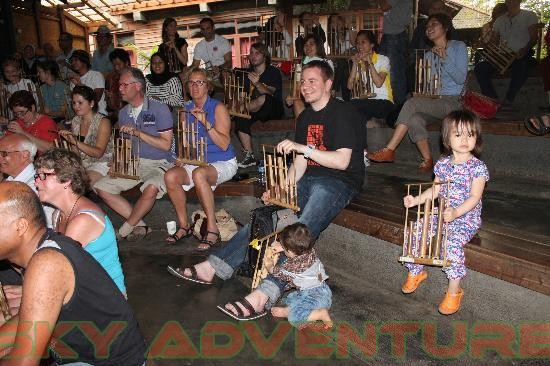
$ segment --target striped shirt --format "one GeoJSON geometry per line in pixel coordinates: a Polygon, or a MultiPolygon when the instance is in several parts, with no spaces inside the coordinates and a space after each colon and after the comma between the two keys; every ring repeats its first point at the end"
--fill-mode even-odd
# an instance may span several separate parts
{"type": "Polygon", "coordinates": [[[182,88],[181,82],[178,77],[172,77],[165,83],[161,85],[156,86],[151,83],[147,78],[146,83],[146,96],[157,100],[171,107],[182,107],[184,103],[182,88]]]}

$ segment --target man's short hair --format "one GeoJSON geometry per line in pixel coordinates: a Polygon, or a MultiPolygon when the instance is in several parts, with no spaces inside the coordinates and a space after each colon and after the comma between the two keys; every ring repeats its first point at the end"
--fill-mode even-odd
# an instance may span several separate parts
{"type": "Polygon", "coordinates": [[[302,71],[302,72],[307,69],[312,68],[319,68],[321,72],[322,79],[326,82],[328,79],[333,80],[334,78],[334,72],[331,67],[326,61],[322,60],[312,60],[303,66],[302,71]]]}
{"type": "Polygon", "coordinates": [[[61,31],[59,39],[60,38],[62,38],[64,36],[70,40],[71,41],[73,41],[73,35],[70,33],[66,32],[62,32],[61,31]]]}
{"type": "Polygon", "coordinates": [[[199,23],[199,25],[204,23],[209,22],[213,28],[214,26],[214,22],[212,18],[208,17],[201,19],[199,23]]]}
{"type": "Polygon", "coordinates": [[[124,49],[120,48],[116,48],[111,51],[109,55],[109,59],[111,62],[115,59],[119,59],[123,62],[129,64],[131,64],[130,56],[128,52],[124,49]]]}
{"type": "Polygon", "coordinates": [[[141,91],[143,95],[145,95],[146,89],[146,81],[145,77],[143,73],[140,69],[132,67],[130,67],[122,72],[121,74],[130,74],[133,79],[137,82],[141,84],[141,91]]]}
{"type": "Polygon", "coordinates": [[[26,219],[33,227],[46,227],[46,219],[42,205],[37,194],[25,183],[12,181],[10,182],[4,182],[0,183],[0,212],[4,218],[8,218],[16,220],[22,218],[26,219]]]}
{"type": "Polygon", "coordinates": [[[30,160],[33,161],[36,155],[37,151],[37,147],[35,143],[25,136],[23,135],[18,134],[19,138],[18,149],[21,151],[28,151],[30,160]]]}
{"type": "Polygon", "coordinates": [[[259,52],[264,56],[264,60],[266,65],[270,65],[271,63],[271,56],[267,47],[264,43],[260,42],[256,42],[251,45],[251,48],[253,48],[259,52]]]}

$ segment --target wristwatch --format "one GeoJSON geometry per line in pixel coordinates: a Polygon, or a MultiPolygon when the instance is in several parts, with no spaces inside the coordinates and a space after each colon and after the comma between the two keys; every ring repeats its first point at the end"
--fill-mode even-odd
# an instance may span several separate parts
{"type": "Polygon", "coordinates": [[[315,148],[315,145],[309,144],[306,147],[306,149],[303,155],[305,159],[309,159],[309,157],[312,152],[315,148]]]}

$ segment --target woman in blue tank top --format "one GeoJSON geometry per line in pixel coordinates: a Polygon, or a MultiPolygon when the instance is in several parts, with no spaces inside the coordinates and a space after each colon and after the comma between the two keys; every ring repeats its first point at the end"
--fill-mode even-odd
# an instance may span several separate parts
{"type": "Polygon", "coordinates": [[[36,173],[35,178],[35,183],[40,200],[57,208],[52,219],[54,230],[67,236],[77,241],[98,261],[115,283],[122,293],[126,295],[124,276],[119,258],[115,231],[109,219],[99,206],[84,196],[89,187],[87,175],[80,158],[76,153],[63,149],[51,149],[42,154],[35,162],[36,173]]]}
{"type": "MultiPolygon", "coordinates": [[[[209,96],[211,86],[204,69],[195,68],[191,71],[187,85],[191,99],[185,106],[188,126],[197,124],[198,132],[198,140],[204,138],[206,142],[206,156],[207,166],[197,166],[177,161],[176,166],[166,172],[165,179],[167,191],[176,211],[179,227],[176,232],[166,239],[168,243],[173,244],[193,233],[189,223],[186,205],[186,192],[195,186],[197,195],[207,218],[207,231],[201,240],[198,250],[206,250],[220,242],[220,236],[214,216],[215,208],[213,190],[220,184],[231,179],[237,171],[237,165],[235,153],[230,141],[230,133],[231,123],[229,114],[224,104],[209,96]]],[[[182,136],[178,136],[178,147],[181,143],[182,136]]]]}

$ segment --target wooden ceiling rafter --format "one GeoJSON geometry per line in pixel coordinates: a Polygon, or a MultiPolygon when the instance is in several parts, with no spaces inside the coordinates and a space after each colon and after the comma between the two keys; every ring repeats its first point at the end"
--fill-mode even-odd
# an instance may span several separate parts
{"type": "Polygon", "coordinates": [[[115,27],[117,26],[117,24],[107,17],[101,12],[92,4],[87,0],[83,0],[81,1],[96,13],[109,23],[115,27]]]}
{"type": "Polygon", "coordinates": [[[149,0],[145,1],[136,1],[137,3],[132,3],[125,5],[116,5],[111,7],[111,15],[119,15],[128,14],[139,11],[147,11],[158,10],[189,6],[193,5],[197,5],[201,3],[211,3],[215,2],[226,1],[227,0],[149,0]]]}

